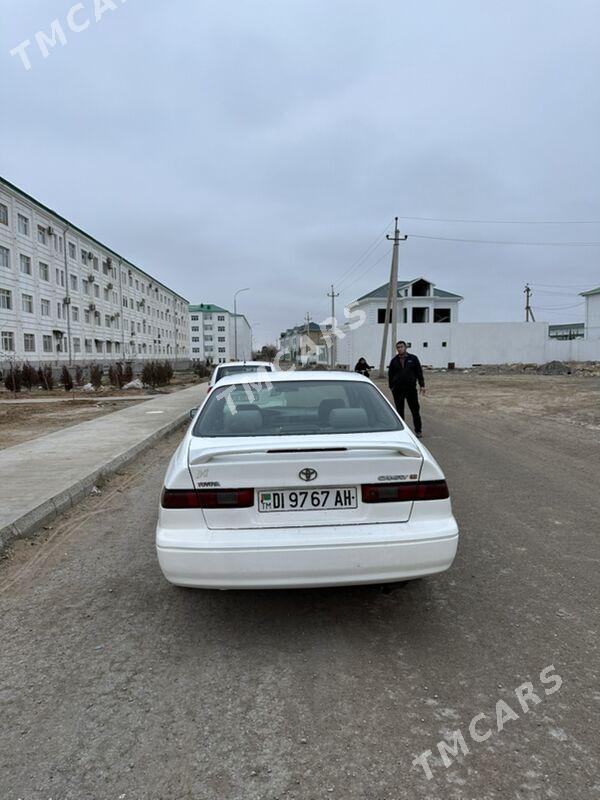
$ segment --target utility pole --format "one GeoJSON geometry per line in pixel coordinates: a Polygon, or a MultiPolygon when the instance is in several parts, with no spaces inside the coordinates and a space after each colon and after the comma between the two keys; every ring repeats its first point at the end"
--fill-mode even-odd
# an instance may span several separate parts
{"type": "Polygon", "coordinates": [[[535,322],[535,318],[532,310],[530,304],[530,299],[532,292],[528,283],[525,286],[524,292],[526,296],[526,304],[525,308],[526,318],[526,322],[532,321],[535,322]]]}
{"type": "MultiPolygon", "coordinates": [[[[337,330],[337,324],[335,320],[335,298],[339,297],[339,293],[335,293],[333,283],[331,286],[331,292],[326,295],[331,299],[331,314],[332,324],[337,330]]],[[[335,335],[331,336],[330,353],[331,368],[335,369],[337,358],[337,343],[335,335]]]]}
{"type": "MultiPolygon", "coordinates": [[[[310,327],[311,317],[308,311],[305,316],[306,332],[306,337],[307,341],[305,346],[306,348],[307,362],[308,360],[308,356],[310,348],[309,341],[310,343],[310,327]]],[[[302,348],[300,348],[300,354],[302,358],[302,348]]]]}
{"type": "Polygon", "coordinates": [[[398,260],[399,242],[408,239],[407,235],[400,235],[398,227],[398,218],[396,216],[394,236],[385,236],[389,241],[393,241],[393,249],[390,276],[387,299],[381,353],[379,369],[379,378],[385,377],[385,368],[387,356],[388,336],[388,331],[390,320],[392,324],[392,340],[394,345],[397,337],[397,296],[398,274],[398,260]]]}

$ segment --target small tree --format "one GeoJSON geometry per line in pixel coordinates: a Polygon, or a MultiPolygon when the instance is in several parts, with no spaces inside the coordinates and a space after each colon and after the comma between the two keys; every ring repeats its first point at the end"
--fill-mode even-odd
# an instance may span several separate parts
{"type": "Polygon", "coordinates": [[[71,375],[67,366],[63,365],[61,372],[61,377],[60,381],[63,386],[65,391],[68,392],[73,389],[73,381],[71,375]]]}
{"type": "Polygon", "coordinates": [[[11,365],[5,376],[4,380],[5,386],[8,390],[16,393],[21,391],[22,377],[22,372],[21,368],[15,365],[11,365]]]}
{"type": "Polygon", "coordinates": [[[52,391],[54,387],[54,379],[52,369],[52,367],[48,365],[44,365],[39,367],[38,372],[38,378],[41,385],[44,390],[48,391],[52,391]]]}
{"type": "Polygon", "coordinates": [[[112,365],[109,367],[108,374],[109,381],[112,386],[118,389],[121,389],[125,382],[124,377],[123,366],[119,361],[116,365],[112,365]]]}
{"type": "Polygon", "coordinates": [[[78,387],[83,385],[84,375],[82,367],[78,364],[75,369],[75,381],[78,387]]]}
{"type": "Polygon", "coordinates": [[[96,390],[100,389],[102,385],[103,369],[98,365],[95,364],[90,367],[90,381],[92,385],[96,390]]]}
{"type": "Polygon", "coordinates": [[[22,368],[21,372],[22,376],[22,383],[25,388],[29,391],[38,384],[38,377],[37,370],[30,365],[29,363],[25,363],[22,368]]]}
{"type": "Polygon", "coordinates": [[[129,361],[125,366],[123,372],[124,382],[127,383],[131,382],[133,379],[133,370],[132,365],[129,361]]]}
{"type": "Polygon", "coordinates": [[[158,378],[156,368],[156,362],[153,361],[149,361],[144,364],[141,375],[141,380],[144,386],[148,386],[155,389],[158,384],[158,378]]]}

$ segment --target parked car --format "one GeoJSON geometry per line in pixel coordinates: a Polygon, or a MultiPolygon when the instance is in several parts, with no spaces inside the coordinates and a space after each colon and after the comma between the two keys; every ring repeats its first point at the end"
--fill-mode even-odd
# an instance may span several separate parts
{"type": "Polygon", "coordinates": [[[158,559],[165,577],[173,584],[195,587],[238,588],[304,587],[403,581],[444,571],[451,566],[457,549],[458,532],[444,475],[432,455],[404,424],[390,403],[370,380],[356,373],[274,371],[255,373],[245,385],[240,374],[225,376],[199,409],[168,467],[162,492],[156,538],[158,559]]]}
{"type": "Polygon", "coordinates": [[[243,373],[270,372],[273,370],[273,366],[270,362],[254,361],[243,361],[239,362],[228,362],[216,365],[209,382],[206,393],[210,393],[216,383],[223,378],[231,375],[243,373]]]}

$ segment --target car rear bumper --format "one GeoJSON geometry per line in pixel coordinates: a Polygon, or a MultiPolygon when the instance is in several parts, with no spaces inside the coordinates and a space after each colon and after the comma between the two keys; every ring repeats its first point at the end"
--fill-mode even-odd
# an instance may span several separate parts
{"type": "Polygon", "coordinates": [[[454,560],[458,543],[458,530],[454,517],[448,519],[415,523],[381,524],[319,528],[219,531],[157,528],[157,553],[160,566],[167,580],[177,585],[196,587],[228,589],[313,587],[401,581],[434,574],[448,569],[454,560]]]}

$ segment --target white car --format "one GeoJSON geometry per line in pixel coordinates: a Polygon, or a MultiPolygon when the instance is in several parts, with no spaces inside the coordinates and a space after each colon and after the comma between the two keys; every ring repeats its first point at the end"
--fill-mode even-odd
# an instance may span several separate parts
{"type": "Polygon", "coordinates": [[[409,430],[380,390],[368,379],[355,373],[274,371],[254,374],[246,385],[239,374],[222,379],[197,412],[166,473],[156,534],[157,557],[167,581],[181,586],[229,589],[246,588],[307,587],[403,581],[448,570],[457,551],[458,533],[444,476],[434,458],[409,430]]]}
{"type": "Polygon", "coordinates": [[[236,374],[245,373],[270,372],[273,371],[273,366],[270,362],[254,361],[241,361],[239,362],[227,362],[216,365],[209,382],[207,390],[209,394],[219,380],[225,377],[236,374]]]}

